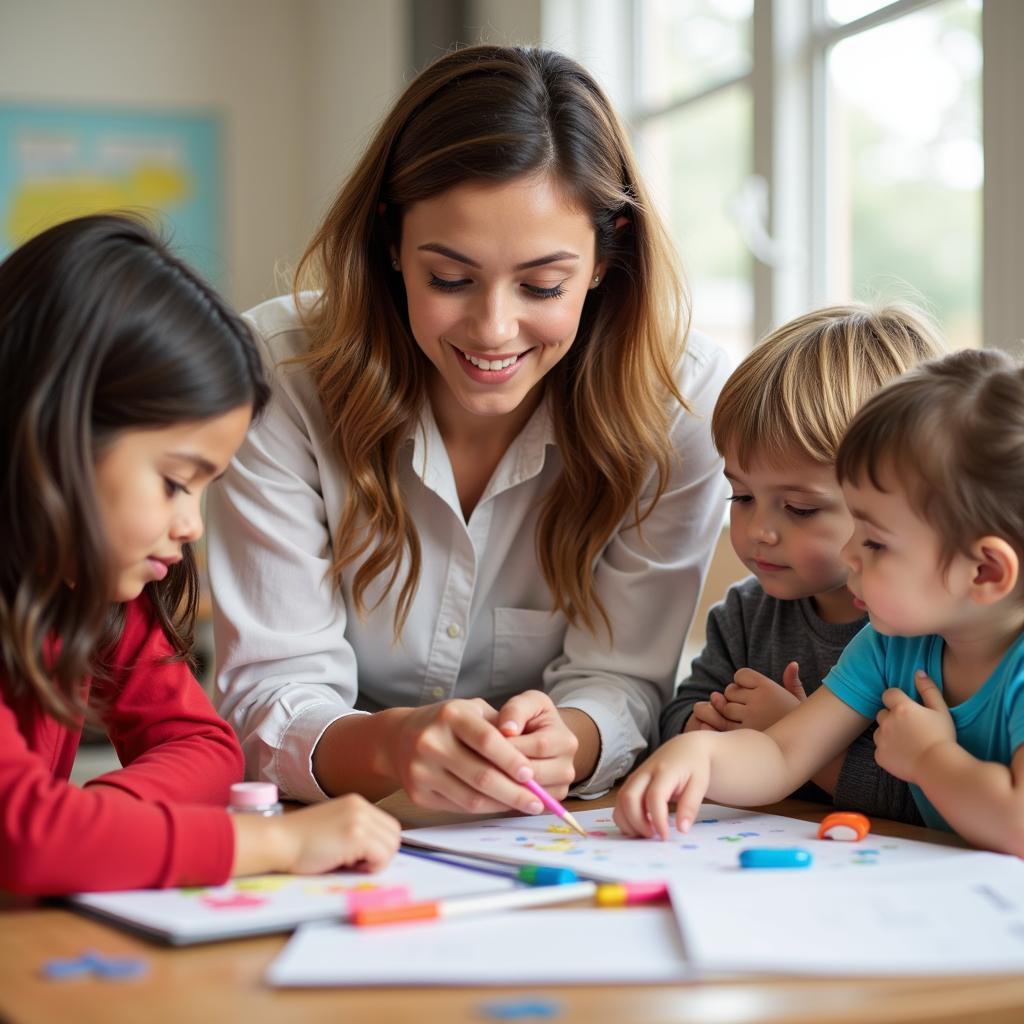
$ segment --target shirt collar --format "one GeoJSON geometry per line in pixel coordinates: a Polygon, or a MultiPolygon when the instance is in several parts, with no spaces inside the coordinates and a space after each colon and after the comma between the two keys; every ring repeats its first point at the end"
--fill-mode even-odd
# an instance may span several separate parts
{"type": "MultiPolygon", "coordinates": [[[[481,503],[493,496],[539,474],[544,466],[548,446],[557,446],[554,424],[550,406],[550,395],[546,394],[528,421],[506,451],[481,499],[481,503]]],[[[455,508],[459,507],[451,465],[430,403],[425,399],[418,418],[411,426],[405,440],[412,444],[412,468],[425,484],[455,508]]]]}

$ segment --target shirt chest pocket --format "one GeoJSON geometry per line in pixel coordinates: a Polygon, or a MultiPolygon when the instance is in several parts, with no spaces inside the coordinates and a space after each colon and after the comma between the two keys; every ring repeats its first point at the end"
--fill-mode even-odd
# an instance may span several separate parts
{"type": "Polygon", "coordinates": [[[495,608],[491,700],[502,700],[528,689],[541,689],[543,671],[547,664],[562,652],[567,623],[563,613],[511,608],[495,608]]]}

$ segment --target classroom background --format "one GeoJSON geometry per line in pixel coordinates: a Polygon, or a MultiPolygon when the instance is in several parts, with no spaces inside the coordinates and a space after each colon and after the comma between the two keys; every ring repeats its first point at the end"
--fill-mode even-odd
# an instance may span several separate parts
{"type": "MultiPolygon", "coordinates": [[[[1024,203],[1020,202],[1024,123],[1015,106],[1024,89],[1018,42],[1024,38],[1024,2],[1015,0],[428,0],[0,0],[0,255],[53,221],[113,205],[159,208],[178,250],[211,278],[240,311],[287,289],[288,272],[381,115],[414,72],[451,46],[482,41],[547,45],[575,56],[592,70],[627,120],[643,169],[683,259],[693,298],[693,323],[739,358],[771,327],[812,306],[855,299],[910,299],[931,312],[955,347],[985,345],[1015,349],[1024,332],[1024,203]]],[[[723,538],[680,665],[701,649],[706,608],[744,572],[723,538]]],[[[79,782],[107,768],[109,748],[85,745],[74,778],[79,782]]],[[[207,607],[203,648],[210,659],[207,607]]]]}

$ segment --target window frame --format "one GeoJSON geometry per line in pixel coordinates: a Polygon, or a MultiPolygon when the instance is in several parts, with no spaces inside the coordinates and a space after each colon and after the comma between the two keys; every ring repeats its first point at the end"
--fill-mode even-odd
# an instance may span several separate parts
{"type": "MultiPolygon", "coordinates": [[[[644,0],[541,0],[541,42],[576,56],[594,70],[633,131],[738,85],[751,89],[753,109],[753,174],[765,180],[769,199],[767,231],[783,250],[806,256],[775,267],[753,258],[753,332],[755,339],[795,315],[829,300],[826,60],[834,44],[943,2],[939,0],[898,0],[842,25],[827,20],[824,0],[753,0],[751,69],[715,81],[705,87],[653,108],[640,104],[638,18],[644,0]]],[[[1024,162],[1024,120],[1015,109],[1015,98],[1024,95],[1024,3],[982,0],[982,91],[985,176],[982,188],[982,340],[990,346],[1016,349],[1024,334],[1024,290],[1019,286],[1024,264],[1024,204],[1020,184],[1024,162]]]]}

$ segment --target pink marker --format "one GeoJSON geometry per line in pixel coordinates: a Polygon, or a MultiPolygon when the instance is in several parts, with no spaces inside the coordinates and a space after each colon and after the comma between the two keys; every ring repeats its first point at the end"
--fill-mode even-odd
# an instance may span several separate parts
{"type": "Polygon", "coordinates": [[[522,784],[533,793],[549,811],[560,818],[582,836],[586,838],[588,834],[579,824],[573,816],[556,800],[549,794],[534,780],[530,779],[522,784]]]}
{"type": "Polygon", "coordinates": [[[605,907],[614,907],[661,901],[668,899],[668,888],[664,882],[642,881],[598,885],[596,899],[599,905],[605,907]]]}
{"type": "Polygon", "coordinates": [[[353,916],[360,911],[367,909],[401,906],[411,902],[412,895],[409,886],[394,886],[377,889],[361,889],[349,890],[346,894],[346,903],[349,914],[353,916]]]}

